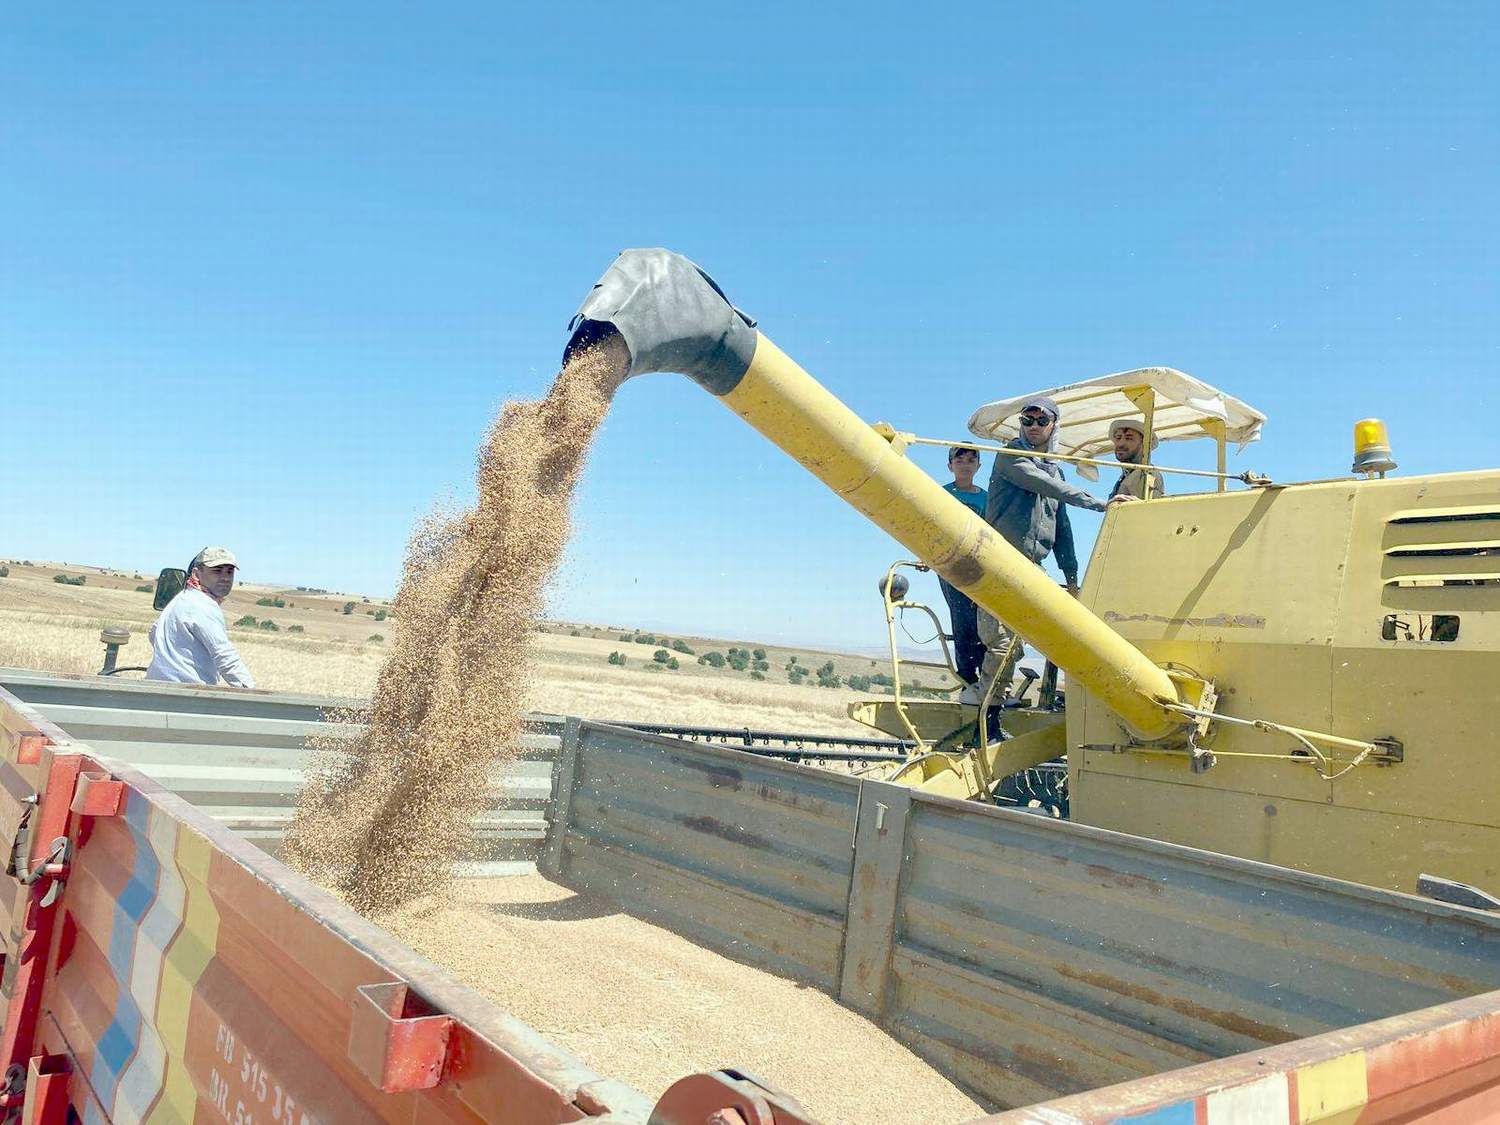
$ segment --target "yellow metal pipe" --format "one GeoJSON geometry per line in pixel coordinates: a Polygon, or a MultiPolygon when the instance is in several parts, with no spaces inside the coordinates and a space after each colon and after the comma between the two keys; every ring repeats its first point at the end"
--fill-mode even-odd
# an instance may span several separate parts
{"type": "Polygon", "coordinates": [[[980,606],[1017,629],[1062,670],[1113,709],[1139,738],[1162,738],[1184,724],[1160,704],[1179,700],[1178,692],[1167,673],[1061,589],[979,517],[946,493],[932,478],[893,449],[891,444],[798,366],[763,334],[757,332],[753,356],[741,379],[719,396],[735,413],[804,466],[850,504],[931,565],[980,606]]]}

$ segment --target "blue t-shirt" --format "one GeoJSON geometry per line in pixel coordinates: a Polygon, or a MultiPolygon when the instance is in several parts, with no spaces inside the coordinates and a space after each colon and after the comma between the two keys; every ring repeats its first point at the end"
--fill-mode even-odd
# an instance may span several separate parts
{"type": "Polygon", "coordinates": [[[955,482],[950,482],[942,486],[945,490],[973,510],[982,520],[985,516],[987,497],[987,491],[979,487],[973,492],[960,491],[955,482]]]}

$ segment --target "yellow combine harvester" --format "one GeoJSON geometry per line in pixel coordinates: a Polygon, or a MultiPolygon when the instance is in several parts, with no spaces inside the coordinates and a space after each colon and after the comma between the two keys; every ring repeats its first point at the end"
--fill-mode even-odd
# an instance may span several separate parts
{"type": "MultiPolygon", "coordinates": [[[[1013,627],[1068,676],[1066,712],[1035,717],[1036,728],[964,758],[973,776],[958,791],[980,792],[1007,773],[1067,753],[1073,820],[1410,892],[1423,874],[1500,891],[1500,746],[1490,713],[1500,654],[1500,470],[1385,480],[1378,429],[1362,429],[1355,478],[1288,484],[1259,481],[1234,490],[1167,497],[1111,510],[1104,519],[1080,598],[1072,598],[904,455],[906,442],[895,428],[865,424],[755,328],[691,262],[664,250],[623,253],[598,284],[576,317],[573,349],[618,332],[629,351],[629,375],[661,370],[687,374],[970,598],[1013,627]]],[[[943,769],[918,783],[946,786],[943,769]]]]}

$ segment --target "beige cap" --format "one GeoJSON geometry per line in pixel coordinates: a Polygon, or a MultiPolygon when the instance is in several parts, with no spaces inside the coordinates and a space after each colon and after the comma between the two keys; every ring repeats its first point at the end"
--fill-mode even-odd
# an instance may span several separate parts
{"type": "Polygon", "coordinates": [[[198,554],[193,565],[208,568],[226,565],[237,567],[237,561],[233,553],[222,547],[206,547],[198,554]]]}

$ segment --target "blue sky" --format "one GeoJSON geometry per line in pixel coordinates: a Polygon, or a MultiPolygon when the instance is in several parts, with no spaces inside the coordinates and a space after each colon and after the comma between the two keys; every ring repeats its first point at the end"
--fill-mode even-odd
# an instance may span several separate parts
{"type": "MultiPolygon", "coordinates": [[[[1487,5],[975,5],[964,8],[658,5],[80,5],[11,7],[0,20],[0,359],[6,448],[0,554],[152,569],[182,562],[205,541],[232,545],[248,579],[392,593],[410,526],[438,497],[470,495],[474,451],[501,401],[541,394],[555,370],[570,313],[619,248],[665,244],[698,260],[774,339],[862,416],[933,436],[957,435],[978,403],[1029,389],[1148,364],[1173,365],[1244,398],[1271,415],[1264,440],[1231,463],[1295,480],[1347,473],[1352,421],[1373,414],[1389,420],[1403,472],[1448,472],[1494,464],[1500,309],[1500,17],[1487,5]]],[[[686,379],[655,375],[626,385],[599,441],[575,508],[578,531],[552,600],[558,615],[618,624],[861,648],[883,639],[873,582],[900,550],[686,379]]],[[[1172,451],[1178,463],[1204,465],[1209,451],[1172,451]]],[[[916,456],[944,480],[941,452],[916,456]]]]}

